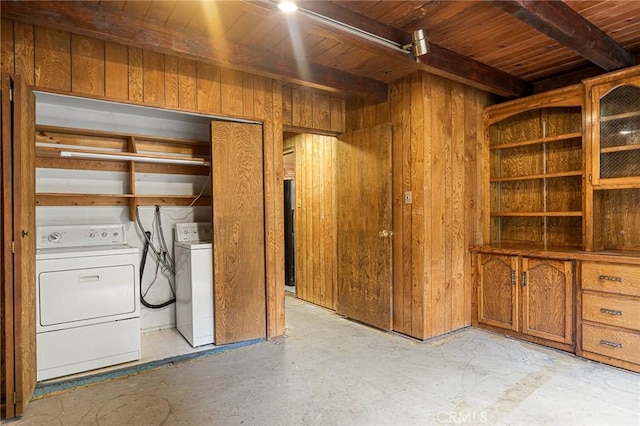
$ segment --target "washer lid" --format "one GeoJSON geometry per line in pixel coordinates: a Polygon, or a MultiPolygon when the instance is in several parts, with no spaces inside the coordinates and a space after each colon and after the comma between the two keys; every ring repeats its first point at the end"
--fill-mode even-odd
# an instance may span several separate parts
{"type": "Polygon", "coordinates": [[[190,250],[200,250],[205,249],[211,250],[212,248],[212,243],[210,242],[204,242],[200,241],[192,242],[177,242],[179,241],[175,242],[175,246],[178,247],[184,248],[190,250]]]}

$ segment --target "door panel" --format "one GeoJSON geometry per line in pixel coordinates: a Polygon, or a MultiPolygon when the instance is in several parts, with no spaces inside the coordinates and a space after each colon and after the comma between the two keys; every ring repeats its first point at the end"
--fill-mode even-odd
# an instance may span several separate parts
{"type": "Polygon", "coordinates": [[[522,258],[522,265],[525,278],[523,289],[523,332],[535,336],[564,343],[572,343],[572,261],[558,261],[543,259],[522,258]]]}
{"type": "Polygon", "coordinates": [[[518,289],[516,277],[519,277],[517,257],[493,255],[479,255],[478,268],[478,321],[490,325],[518,331],[518,289]]]}
{"type": "Polygon", "coordinates": [[[391,150],[391,124],[342,134],[339,139],[337,150],[337,217],[338,287],[336,309],[339,314],[389,331],[392,325],[391,276],[392,235],[391,150]]]}
{"type": "Polygon", "coordinates": [[[217,345],[258,338],[266,338],[265,239],[263,157],[262,126],[255,124],[212,122],[212,197],[213,219],[213,248],[215,339],[217,345]]]}
{"type": "Polygon", "coordinates": [[[31,90],[19,80],[14,81],[7,75],[2,76],[2,120],[3,204],[3,295],[3,362],[2,366],[4,407],[7,417],[21,416],[32,397],[36,382],[35,257],[35,101],[31,90]],[[7,102],[9,90],[13,85],[13,102],[7,102]],[[12,240],[14,244],[14,254],[10,253],[12,240]],[[10,400],[14,391],[15,401],[10,400]]]}
{"type": "Polygon", "coordinates": [[[12,128],[11,117],[11,105],[9,93],[11,86],[11,81],[9,77],[3,74],[2,79],[0,104],[2,120],[0,176],[2,184],[2,192],[0,196],[0,216],[1,224],[0,231],[1,243],[0,252],[2,263],[0,270],[0,280],[1,284],[0,293],[2,304],[0,309],[1,315],[0,344],[1,352],[0,356],[1,364],[0,378],[1,384],[2,418],[10,418],[15,416],[15,408],[12,400],[14,388],[14,344],[13,321],[13,258],[11,252],[11,244],[13,232],[12,199],[12,167],[11,132],[12,128]],[[8,396],[11,400],[7,401],[8,396]]]}

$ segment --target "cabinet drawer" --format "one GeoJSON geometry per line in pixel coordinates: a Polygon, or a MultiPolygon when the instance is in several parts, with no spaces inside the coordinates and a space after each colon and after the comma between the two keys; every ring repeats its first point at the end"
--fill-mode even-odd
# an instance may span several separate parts
{"type": "Polygon", "coordinates": [[[582,314],[584,320],[592,321],[610,325],[640,330],[640,300],[628,299],[603,295],[583,294],[583,305],[582,314]]]}
{"type": "Polygon", "coordinates": [[[587,324],[583,324],[583,342],[582,344],[583,350],[634,363],[640,364],[640,334],[629,331],[618,330],[595,326],[587,324]]]}
{"type": "Polygon", "coordinates": [[[636,296],[640,296],[640,266],[591,262],[584,262],[582,265],[582,288],[587,289],[636,296]]]}

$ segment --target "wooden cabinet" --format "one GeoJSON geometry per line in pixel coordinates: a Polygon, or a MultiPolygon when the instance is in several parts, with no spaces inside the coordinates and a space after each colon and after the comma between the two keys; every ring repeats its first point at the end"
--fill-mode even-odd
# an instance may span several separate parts
{"type": "Polygon", "coordinates": [[[524,256],[488,254],[479,253],[477,260],[477,270],[478,276],[477,285],[478,323],[519,333],[521,337],[544,343],[549,343],[553,346],[568,350],[572,350],[573,336],[573,262],[569,260],[546,259],[524,256]]]}
{"type": "Polygon", "coordinates": [[[640,372],[640,265],[623,265],[611,263],[585,261],[582,265],[582,343],[581,350],[584,357],[640,372]]]}
{"type": "Polygon", "coordinates": [[[582,175],[582,125],[581,92],[579,87],[573,86],[566,89],[488,108],[485,112],[486,136],[485,150],[486,154],[485,173],[487,177],[485,209],[488,213],[485,228],[485,243],[504,245],[525,245],[543,247],[582,247],[582,175]]]}

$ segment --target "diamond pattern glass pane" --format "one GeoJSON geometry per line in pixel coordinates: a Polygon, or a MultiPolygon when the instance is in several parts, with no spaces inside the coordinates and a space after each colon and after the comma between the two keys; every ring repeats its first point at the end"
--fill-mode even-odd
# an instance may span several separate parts
{"type": "Polygon", "coordinates": [[[615,178],[635,176],[640,176],[640,88],[633,86],[622,86],[615,89],[602,98],[600,104],[600,178],[615,178]]]}

